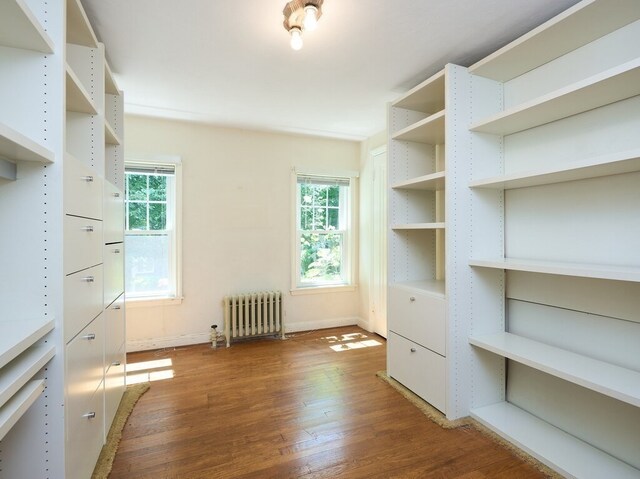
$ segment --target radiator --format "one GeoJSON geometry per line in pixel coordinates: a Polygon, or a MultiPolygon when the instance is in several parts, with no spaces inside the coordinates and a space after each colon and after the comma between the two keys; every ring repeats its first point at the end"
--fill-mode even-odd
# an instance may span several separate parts
{"type": "Polygon", "coordinates": [[[282,298],[281,292],[266,291],[224,296],[224,315],[226,340],[228,348],[232,340],[244,338],[267,336],[281,336],[284,340],[284,332],[282,298]]]}

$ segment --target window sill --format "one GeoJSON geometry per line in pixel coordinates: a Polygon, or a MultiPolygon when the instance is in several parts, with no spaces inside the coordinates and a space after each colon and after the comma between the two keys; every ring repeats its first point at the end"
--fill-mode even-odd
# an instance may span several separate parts
{"type": "Polygon", "coordinates": [[[351,292],[356,291],[358,285],[329,285],[327,286],[316,286],[295,288],[290,290],[291,295],[295,296],[299,295],[318,294],[322,294],[344,292],[351,292]]]}
{"type": "Polygon", "coordinates": [[[134,308],[151,307],[166,306],[179,305],[183,302],[183,297],[159,297],[155,298],[127,298],[125,303],[127,308],[134,308]]]}

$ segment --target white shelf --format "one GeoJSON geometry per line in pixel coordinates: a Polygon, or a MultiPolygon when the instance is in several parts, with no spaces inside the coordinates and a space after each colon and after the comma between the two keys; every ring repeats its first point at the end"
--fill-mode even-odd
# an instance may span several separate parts
{"type": "Polygon", "coordinates": [[[445,112],[442,110],[397,132],[391,136],[393,140],[409,141],[430,144],[442,144],[445,140],[445,112]]]}
{"type": "Polygon", "coordinates": [[[545,464],[567,477],[577,477],[583,479],[600,479],[604,478],[631,479],[640,477],[640,471],[567,433],[507,402],[503,402],[470,410],[472,417],[507,440],[511,442],[545,464]]]}
{"type": "Polygon", "coordinates": [[[67,111],[91,114],[93,115],[97,114],[97,109],[94,102],[76,75],[68,64],[66,66],[66,107],[67,111]]]}
{"type": "Polygon", "coordinates": [[[121,145],[121,141],[120,139],[113,129],[109,122],[105,119],[104,125],[105,127],[105,140],[106,144],[117,145],[121,145]]]}
{"type": "Polygon", "coordinates": [[[444,95],[445,93],[445,78],[444,69],[437,73],[412,89],[392,104],[392,107],[407,109],[431,114],[445,109],[444,95]]]}
{"type": "Polygon", "coordinates": [[[468,261],[470,266],[539,273],[590,278],[636,282],[640,282],[640,268],[636,267],[615,266],[592,264],[545,261],[508,258],[504,259],[472,259],[468,261]]]}
{"type": "Polygon", "coordinates": [[[69,0],[67,3],[67,34],[66,41],[69,43],[93,48],[97,48],[98,44],[97,39],[84,10],[79,0],[69,0]]]}
{"type": "Polygon", "coordinates": [[[640,149],[613,153],[569,164],[559,168],[548,168],[482,179],[470,182],[469,186],[473,188],[506,189],[520,188],[544,185],[568,181],[580,180],[605,176],[627,173],[640,171],[640,149]]]}
{"type": "Polygon", "coordinates": [[[53,53],[54,49],[54,43],[44,29],[27,4],[24,0],[3,0],[0,4],[0,46],[33,50],[45,53],[53,53]]]}
{"type": "Polygon", "coordinates": [[[445,171],[434,173],[418,177],[392,185],[392,189],[404,189],[427,190],[443,190],[445,186],[445,171]]]}
{"type": "Polygon", "coordinates": [[[417,292],[426,293],[439,298],[445,298],[445,287],[446,285],[444,280],[420,280],[418,281],[411,281],[392,283],[388,286],[393,286],[415,291],[417,292]]]}
{"type": "Polygon", "coordinates": [[[392,228],[394,230],[428,230],[445,229],[445,222],[438,222],[436,223],[417,223],[403,224],[393,225],[392,228]]]}
{"type": "Polygon", "coordinates": [[[42,345],[40,346],[33,346],[26,351],[0,370],[0,407],[9,401],[11,397],[27,383],[48,361],[52,359],[55,353],[55,347],[52,345],[42,345]]]}
{"type": "Polygon", "coordinates": [[[50,163],[54,161],[54,156],[53,152],[49,150],[6,125],[0,122],[0,157],[16,162],[23,161],[32,161],[44,163],[50,163]]]}
{"type": "Polygon", "coordinates": [[[515,133],[600,107],[635,96],[640,94],[640,58],[633,60],[600,73],[492,116],[471,126],[472,131],[504,135],[515,133]]]}
{"type": "Polygon", "coordinates": [[[16,394],[4,405],[0,409],[0,441],[9,431],[41,394],[44,390],[44,380],[32,380],[16,394]]]}
{"type": "Polygon", "coordinates": [[[512,360],[546,373],[637,407],[640,406],[640,373],[632,370],[597,360],[507,332],[469,338],[469,342],[473,345],[512,360]]]}
{"type": "Polygon", "coordinates": [[[0,335],[0,368],[2,368],[11,361],[35,343],[46,334],[54,328],[54,320],[16,320],[14,321],[6,321],[0,322],[2,330],[2,335],[0,335]]]}
{"type": "Polygon", "coordinates": [[[505,82],[585,45],[626,25],[640,19],[640,9],[636,0],[588,0],[581,2],[470,67],[470,73],[505,82]]]}
{"type": "Polygon", "coordinates": [[[105,93],[115,95],[119,95],[120,93],[112,71],[108,63],[105,62],[105,93]]]}
{"type": "Polygon", "coordinates": [[[17,169],[16,164],[6,160],[0,157],[0,179],[15,181],[17,178],[17,169]]]}

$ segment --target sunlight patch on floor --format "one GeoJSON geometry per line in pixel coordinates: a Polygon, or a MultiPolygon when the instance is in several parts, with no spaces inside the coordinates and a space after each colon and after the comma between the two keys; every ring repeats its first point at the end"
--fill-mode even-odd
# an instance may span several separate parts
{"type": "Polygon", "coordinates": [[[172,361],[169,357],[165,359],[161,359],[148,361],[143,361],[135,363],[128,363],[126,367],[127,373],[127,385],[137,384],[145,382],[156,381],[168,379],[172,379],[174,376],[174,370],[170,369],[172,366],[172,361]]]}
{"type": "Polygon", "coordinates": [[[329,336],[321,338],[330,344],[329,346],[333,351],[338,352],[377,346],[382,346],[383,343],[375,339],[368,339],[367,335],[358,332],[354,333],[349,333],[338,336],[329,336]]]}

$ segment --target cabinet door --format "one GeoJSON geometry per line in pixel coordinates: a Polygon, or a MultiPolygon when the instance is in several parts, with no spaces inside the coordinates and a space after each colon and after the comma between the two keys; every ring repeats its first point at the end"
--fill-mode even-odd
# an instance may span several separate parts
{"type": "Polygon", "coordinates": [[[66,276],[64,280],[64,330],[65,342],[67,343],[99,314],[103,309],[103,273],[102,264],[97,266],[66,276]]]}
{"type": "Polygon", "coordinates": [[[401,287],[391,286],[389,290],[388,307],[390,329],[399,334],[441,355],[446,355],[446,307],[444,299],[422,292],[401,287]]]}
{"type": "Polygon", "coordinates": [[[113,244],[108,244],[104,245],[104,306],[107,307],[124,292],[124,254],[123,243],[117,243],[113,244]]]}
{"type": "Polygon", "coordinates": [[[105,180],[104,197],[104,243],[111,243],[123,242],[124,238],[124,195],[116,186],[105,180]]]}
{"type": "Polygon", "coordinates": [[[106,364],[107,370],[105,377],[105,435],[109,430],[125,389],[125,350],[123,345],[122,349],[114,355],[111,363],[106,364]]]}
{"type": "Polygon", "coordinates": [[[66,215],[64,221],[64,264],[65,274],[70,274],[96,265],[102,263],[102,221],[95,220],[79,217],[66,215]]]}
{"type": "Polygon", "coordinates": [[[120,295],[120,297],[109,306],[105,311],[105,363],[108,365],[115,361],[115,356],[123,349],[125,341],[125,322],[124,299],[124,295],[120,295]]]}
{"type": "Polygon", "coordinates": [[[97,176],[95,172],[89,167],[71,155],[66,155],[64,163],[64,209],[66,214],[98,219],[103,219],[103,180],[97,176]]]}
{"type": "Polygon", "coordinates": [[[446,362],[445,358],[390,331],[388,342],[388,363],[389,375],[442,412],[446,414],[446,362]]]}

